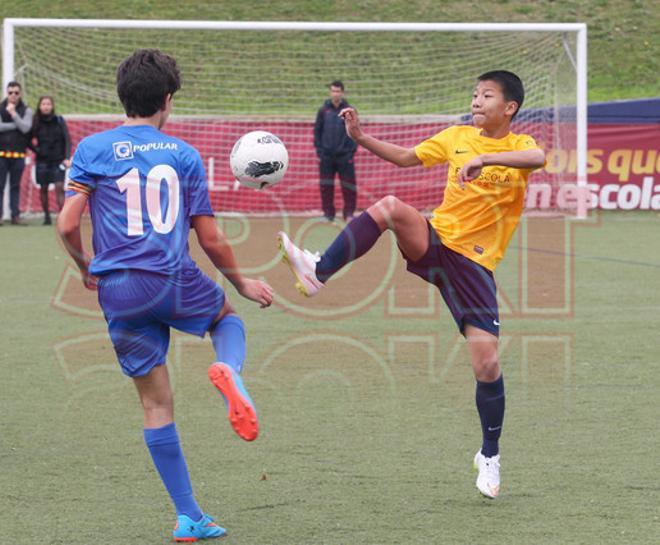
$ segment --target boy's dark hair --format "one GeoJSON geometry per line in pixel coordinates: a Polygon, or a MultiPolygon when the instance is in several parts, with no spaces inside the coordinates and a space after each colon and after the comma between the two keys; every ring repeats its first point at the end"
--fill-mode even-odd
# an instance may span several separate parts
{"type": "Polygon", "coordinates": [[[16,87],[22,90],[22,87],[20,83],[16,81],[10,81],[7,85],[7,89],[11,88],[12,87],[16,87]]]}
{"type": "Polygon", "coordinates": [[[128,117],[149,117],[157,113],[163,107],[167,94],[173,95],[181,86],[180,74],[175,59],[157,49],[141,49],[136,51],[119,65],[117,72],[117,92],[128,117]]]}
{"type": "Polygon", "coordinates": [[[517,115],[523,103],[525,94],[523,84],[520,78],[515,74],[511,72],[503,70],[497,70],[484,73],[478,77],[478,81],[494,81],[498,83],[501,88],[506,101],[515,101],[518,105],[518,107],[514,113],[512,119],[517,115]]]}
{"type": "Polygon", "coordinates": [[[345,90],[343,82],[340,80],[333,80],[335,81],[331,82],[329,86],[331,87],[335,87],[339,88],[343,91],[345,90]]]}

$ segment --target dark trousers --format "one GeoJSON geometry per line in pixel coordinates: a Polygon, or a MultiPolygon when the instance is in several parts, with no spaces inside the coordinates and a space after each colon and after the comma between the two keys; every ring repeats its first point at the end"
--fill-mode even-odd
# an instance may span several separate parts
{"type": "MultiPolygon", "coordinates": [[[[7,176],[9,174],[10,200],[11,215],[12,219],[19,217],[20,213],[19,207],[20,183],[25,164],[25,158],[12,158],[0,157],[0,208],[4,200],[4,192],[7,176]]],[[[0,219],[2,214],[0,212],[0,219]]]]}
{"type": "Polygon", "coordinates": [[[343,211],[343,215],[344,219],[353,216],[356,207],[357,191],[354,163],[352,154],[337,156],[322,156],[320,159],[320,191],[324,216],[329,219],[334,219],[336,212],[334,204],[334,194],[335,186],[334,182],[335,174],[339,175],[344,204],[343,211]]]}

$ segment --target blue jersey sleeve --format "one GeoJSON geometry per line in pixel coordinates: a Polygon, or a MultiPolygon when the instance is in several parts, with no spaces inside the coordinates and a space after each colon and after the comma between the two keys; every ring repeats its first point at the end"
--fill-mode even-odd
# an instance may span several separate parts
{"type": "Polygon", "coordinates": [[[214,215],[213,210],[210,203],[206,173],[199,153],[195,151],[189,158],[189,166],[186,173],[189,196],[189,216],[207,215],[210,216],[214,215]]]}
{"type": "Polygon", "coordinates": [[[89,195],[96,189],[96,180],[94,175],[92,174],[86,148],[85,141],[82,141],[78,146],[74,155],[69,173],[69,181],[67,191],[67,196],[71,196],[76,193],[81,193],[89,195]]]}

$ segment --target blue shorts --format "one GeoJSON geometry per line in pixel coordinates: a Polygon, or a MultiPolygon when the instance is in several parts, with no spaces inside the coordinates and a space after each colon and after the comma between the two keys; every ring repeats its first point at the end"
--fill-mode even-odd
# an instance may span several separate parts
{"type": "Polygon", "coordinates": [[[469,324],[499,337],[499,317],[495,283],[492,271],[443,245],[432,225],[427,221],[429,233],[429,247],[425,255],[417,261],[412,261],[402,252],[407,262],[407,270],[438,287],[461,333],[465,335],[465,325],[469,324]]]}
{"type": "Polygon", "coordinates": [[[101,277],[98,284],[98,299],[107,321],[110,336],[123,372],[128,376],[135,377],[146,375],[154,367],[165,363],[169,345],[170,327],[202,337],[211,326],[224,304],[225,296],[223,290],[211,279],[196,268],[188,268],[170,276],[138,270],[117,271],[101,277]]]}

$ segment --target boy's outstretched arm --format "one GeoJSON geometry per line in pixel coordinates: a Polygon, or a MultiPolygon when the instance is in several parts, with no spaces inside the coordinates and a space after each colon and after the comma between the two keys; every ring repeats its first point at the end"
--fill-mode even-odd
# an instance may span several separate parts
{"type": "Polygon", "coordinates": [[[540,149],[531,149],[527,150],[514,151],[480,155],[468,161],[458,173],[458,183],[463,187],[465,182],[469,182],[479,177],[483,167],[497,165],[523,169],[536,169],[542,167],[545,163],[545,153],[540,149]]]}
{"type": "Polygon", "coordinates": [[[338,115],[344,119],[347,133],[355,142],[379,157],[399,166],[406,167],[421,165],[422,161],[416,155],[414,148],[405,148],[401,146],[380,140],[364,133],[361,128],[358,115],[356,110],[352,108],[345,108],[338,115]]]}
{"type": "Polygon", "coordinates": [[[57,230],[64,243],[66,249],[76,263],[81,273],[83,283],[87,289],[94,290],[97,288],[97,278],[89,273],[89,266],[91,259],[87,253],[83,249],[80,231],[80,221],[88,200],[88,196],[78,192],[76,195],[66,199],[65,203],[57,219],[57,230]]]}
{"type": "Polygon", "coordinates": [[[192,226],[195,231],[200,245],[214,265],[234,286],[242,296],[260,304],[262,308],[270,306],[273,298],[272,288],[264,282],[258,280],[246,278],[241,275],[232,249],[225,236],[218,228],[214,216],[193,216],[191,220],[192,226]]]}

